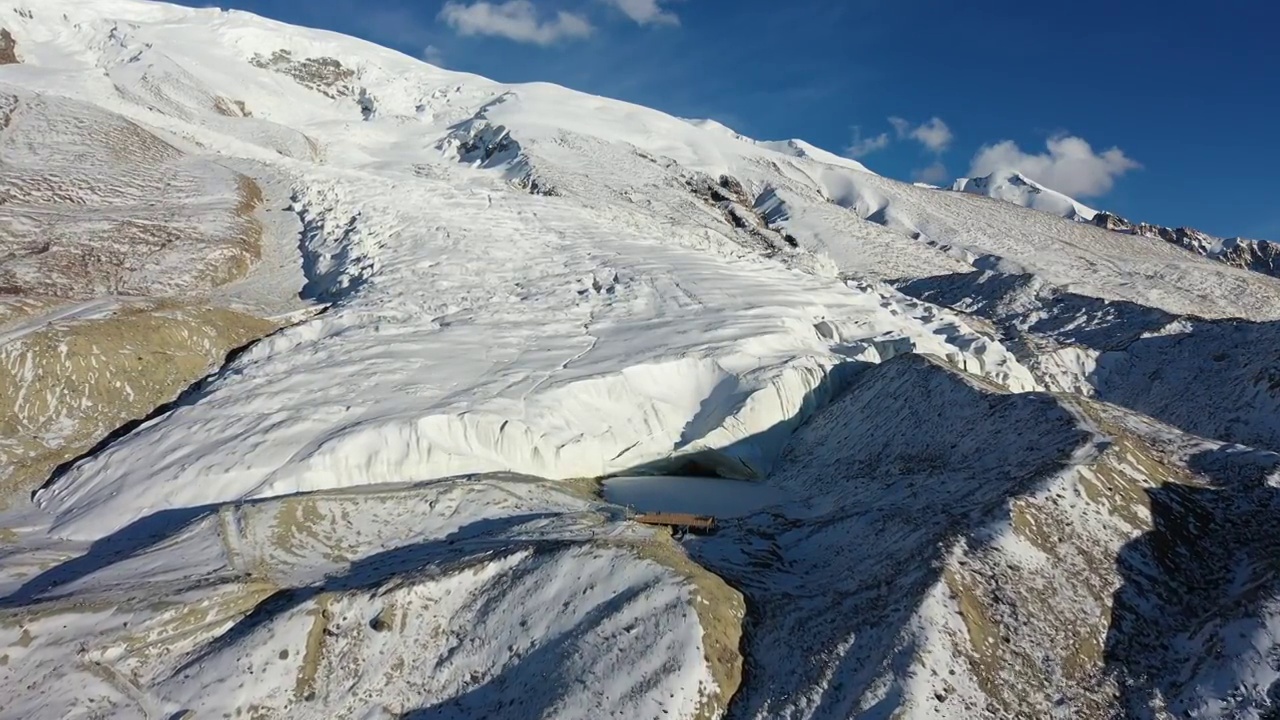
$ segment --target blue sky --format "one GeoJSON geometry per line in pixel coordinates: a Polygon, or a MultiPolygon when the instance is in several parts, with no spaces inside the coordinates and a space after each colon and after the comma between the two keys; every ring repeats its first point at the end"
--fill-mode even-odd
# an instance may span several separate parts
{"type": "Polygon", "coordinates": [[[1263,0],[1173,1],[1081,0],[1071,3],[921,0],[473,0],[222,0],[219,4],[290,22],[356,35],[444,65],[509,82],[541,80],[652,106],[682,117],[711,117],[760,140],[799,137],[836,152],[850,152],[879,173],[899,178],[939,180],[1010,165],[1095,207],[1143,221],[1197,227],[1210,233],[1280,240],[1280,55],[1274,30],[1280,26],[1280,4],[1263,0]]]}

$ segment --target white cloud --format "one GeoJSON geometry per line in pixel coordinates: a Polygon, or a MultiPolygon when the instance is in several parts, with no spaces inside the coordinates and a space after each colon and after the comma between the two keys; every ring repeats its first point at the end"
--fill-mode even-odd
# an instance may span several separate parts
{"type": "Polygon", "coordinates": [[[921,182],[935,185],[949,179],[948,170],[942,162],[938,161],[926,167],[913,172],[913,180],[917,182],[921,182]]]}
{"type": "Polygon", "coordinates": [[[868,138],[862,138],[860,128],[856,127],[853,130],[853,140],[844,153],[851,158],[859,158],[883,149],[889,145],[891,141],[889,134],[884,133],[868,138]]]}
{"type": "Polygon", "coordinates": [[[593,29],[589,22],[580,15],[563,11],[558,12],[554,20],[540,20],[535,5],[529,0],[509,0],[500,4],[481,1],[469,5],[451,0],[447,2],[438,17],[462,36],[484,35],[502,37],[516,41],[548,45],[564,39],[581,38],[590,35],[593,29]]]}
{"type": "Polygon", "coordinates": [[[632,20],[641,25],[652,24],[658,24],[679,25],[679,19],[675,14],[662,8],[660,4],[664,0],[601,0],[607,4],[617,8],[632,20]]]}
{"type": "Polygon", "coordinates": [[[1140,164],[1128,157],[1118,148],[1114,147],[1096,154],[1090,144],[1082,138],[1071,136],[1056,136],[1046,141],[1047,153],[1033,154],[1023,152],[1014,141],[1007,140],[980,148],[971,163],[970,176],[977,177],[1003,170],[1014,170],[1050,188],[1074,197],[1093,197],[1103,195],[1111,190],[1116,179],[1131,170],[1141,168],[1140,164]]]}
{"type": "Polygon", "coordinates": [[[900,140],[909,138],[915,140],[931,151],[937,153],[945,151],[949,146],[954,137],[952,132],[945,122],[936,116],[915,127],[906,119],[891,116],[888,120],[893,127],[896,135],[900,140]]]}
{"type": "Polygon", "coordinates": [[[428,45],[421,51],[421,58],[428,63],[440,67],[444,67],[444,56],[441,49],[434,45],[428,45]]]}
{"type": "Polygon", "coordinates": [[[912,132],[911,137],[933,152],[940,152],[946,150],[953,138],[953,134],[947,125],[939,117],[933,117],[928,121],[915,128],[912,132]]]}

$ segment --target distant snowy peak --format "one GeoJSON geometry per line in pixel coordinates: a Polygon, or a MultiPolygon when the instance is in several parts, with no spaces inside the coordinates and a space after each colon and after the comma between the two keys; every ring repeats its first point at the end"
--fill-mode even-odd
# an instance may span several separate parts
{"type": "Polygon", "coordinates": [[[1280,278],[1280,243],[1240,238],[1219,238],[1192,228],[1182,227],[1174,228],[1146,223],[1133,223],[1115,214],[1092,209],[1063,194],[1045,187],[1015,171],[1001,171],[982,177],[957,179],[951,187],[951,191],[987,196],[1121,233],[1157,239],[1222,263],[1280,278]]]}
{"type": "Polygon", "coordinates": [[[1098,212],[1063,194],[1045,187],[1015,171],[1001,171],[982,177],[957,179],[952,186],[953,191],[986,196],[1067,218],[1086,222],[1093,219],[1098,212]]]}

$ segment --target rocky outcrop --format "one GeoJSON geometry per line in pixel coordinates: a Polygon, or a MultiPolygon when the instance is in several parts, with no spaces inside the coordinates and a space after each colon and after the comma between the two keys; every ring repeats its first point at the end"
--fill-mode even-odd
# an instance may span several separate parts
{"type": "Polygon", "coordinates": [[[275,71],[290,77],[305,87],[335,99],[355,96],[359,92],[353,82],[355,78],[355,71],[346,67],[339,61],[330,57],[317,57],[295,58],[291,51],[282,49],[274,52],[271,56],[255,55],[250,61],[254,66],[275,71]]]}
{"type": "Polygon", "coordinates": [[[780,252],[790,252],[798,248],[798,241],[788,233],[779,231],[771,227],[766,212],[762,211],[762,203],[751,197],[738,179],[728,175],[722,175],[716,180],[706,175],[698,174],[684,180],[687,188],[696,196],[722,213],[726,222],[736,230],[746,235],[754,245],[759,245],[767,257],[780,252]]]}
{"type": "Polygon", "coordinates": [[[1239,238],[1219,238],[1192,228],[1184,227],[1171,228],[1147,223],[1133,223],[1113,213],[1100,212],[1093,219],[1093,224],[1108,230],[1158,239],[1230,265],[1280,278],[1280,244],[1268,241],[1239,238]]]}
{"type": "Polygon", "coordinates": [[[18,64],[20,61],[16,53],[16,42],[11,33],[6,28],[0,28],[0,65],[11,64],[18,64]]]}
{"type": "Polygon", "coordinates": [[[1128,221],[1114,214],[1103,211],[1094,216],[1092,223],[1105,229],[1115,231],[1125,231],[1131,228],[1128,221]]]}

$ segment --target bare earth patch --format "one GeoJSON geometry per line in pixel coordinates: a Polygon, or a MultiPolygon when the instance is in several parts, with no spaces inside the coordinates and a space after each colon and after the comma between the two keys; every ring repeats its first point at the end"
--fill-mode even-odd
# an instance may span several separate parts
{"type": "Polygon", "coordinates": [[[109,318],[55,323],[0,345],[0,483],[0,508],[5,507],[43,482],[58,465],[85,452],[101,438],[131,420],[142,418],[210,371],[230,351],[272,331],[276,327],[268,321],[228,310],[169,303],[151,303],[122,309],[109,318]]]}

